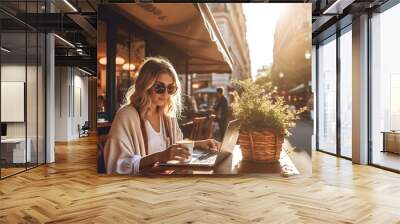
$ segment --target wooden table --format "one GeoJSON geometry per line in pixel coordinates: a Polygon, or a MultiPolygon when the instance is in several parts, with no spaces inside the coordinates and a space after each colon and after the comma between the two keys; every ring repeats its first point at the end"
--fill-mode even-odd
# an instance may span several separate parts
{"type": "Polygon", "coordinates": [[[269,163],[258,163],[247,161],[242,160],[242,155],[241,150],[239,145],[236,145],[231,155],[227,157],[219,164],[213,168],[201,167],[192,167],[170,166],[158,166],[141,171],[141,175],[145,176],[154,175],[210,175],[214,176],[225,175],[257,174],[281,174],[283,169],[289,169],[289,175],[299,174],[299,170],[298,170],[285,150],[282,150],[279,162],[269,163]]]}
{"type": "Polygon", "coordinates": [[[98,120],[97,125],[97,135],[107,135],[111,127],[112,123],[112,122],[107,121],[99,122],[98,120]]]}
{"type": "Polygon", "coordinates": [[[400,154],[400,131],[384,131],[380,133],[384,134],[383,135],[383,148],[382,152],[390,152],[398,154],[400,154]]]}

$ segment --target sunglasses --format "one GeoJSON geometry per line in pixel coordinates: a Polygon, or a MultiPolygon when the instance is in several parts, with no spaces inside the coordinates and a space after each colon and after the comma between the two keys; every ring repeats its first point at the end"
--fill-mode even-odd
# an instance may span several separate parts
{"type": "Polygon", "coordinates": [[[165,84],[161,82],[156,82],[152,87],[155,93],[159,94],[163,94],[166,90],[168,94],[171,95],[175,94],[177,90],[177,87],[173,84],[171,84],[167,86],[165,86],[165,84]]]}

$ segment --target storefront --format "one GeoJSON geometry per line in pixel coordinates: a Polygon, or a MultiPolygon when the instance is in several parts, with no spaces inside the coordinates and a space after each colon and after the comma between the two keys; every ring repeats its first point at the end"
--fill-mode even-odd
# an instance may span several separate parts
{"type": "Polygon", "coordinates": [[[124,102],[125,93],[135,80],[135,75],[140,64],[146,56],[163,56],[172,62],[181,78],[182,85],[186,94],[191,94],[191,77],[193,73],[201,74],[214,72],[229,73],[232,69],[232,62],[222,38],[209,10],[205,4],[194,4],[190,3],[177,5],[165,4],[141,3],[137,4],[109,4],[99,5],[98,12],[98,87],[98,117],[102,126],[107,122],[112,120],[115,113],[124,102]]]}

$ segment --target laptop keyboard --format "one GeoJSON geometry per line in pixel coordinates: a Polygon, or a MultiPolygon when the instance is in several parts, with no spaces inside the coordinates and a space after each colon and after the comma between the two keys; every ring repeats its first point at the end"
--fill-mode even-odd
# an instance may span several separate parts
{"type": "Polygon", "coordinates": [[[218,153],[207,152],[209,153],[205,153],[197,158],[199,159],[197,160],[205,160],[217,154],[218,153]]]}
{"type": "Polygon", "coordinates": [[[217,153],[211,152],[206,152],[202,150],[194,149],[192,157],[192,159],[191,163],[200,164],[211,164],[215,162],[217,153]]]}

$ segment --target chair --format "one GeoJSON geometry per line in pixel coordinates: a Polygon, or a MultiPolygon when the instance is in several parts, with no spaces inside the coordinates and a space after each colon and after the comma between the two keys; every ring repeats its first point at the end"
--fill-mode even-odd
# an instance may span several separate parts
{"type": "Polygon", "coordinates": [[[100,173],[106,173],[105,163],[104,158],[104,147],[107,139],[107,135],[101,135],[97,137],[97,144],[98,148],[97,155],[97,172],[100,173]]]}
{"type": "Polygon", "coordinates": [[[193,140],[200,140],[202,136],[202,133],[203,127],[207,119],[207,117],[195,117],[193,120],[192,130],[191,132],[190,139],[193,140]]]}
{"type": "Polygon", "coordinates": [[[89,121],[85,121],[84,125],[80,126],[78,123],[78,128],[79,138],[82,137],[86,137],[90,134],[89,133],[90,128],[89,121]]]}

